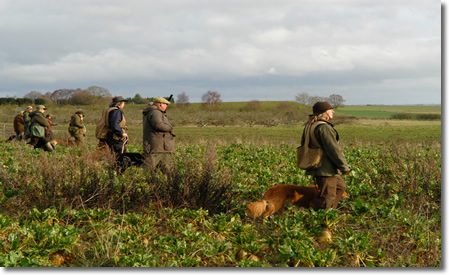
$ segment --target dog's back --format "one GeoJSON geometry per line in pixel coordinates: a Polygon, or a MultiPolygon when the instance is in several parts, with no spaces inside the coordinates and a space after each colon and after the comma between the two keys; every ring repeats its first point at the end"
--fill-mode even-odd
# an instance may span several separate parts
{"type": "MultiPolygon", "coordinates": [[[[256,217],[262,216],[267,217],[278,211],[282,212],[286,202],[290,202],[298,207],[309,208],[313,208],[315,200],[318,196],[318,188],[314,185],[303,186],[284,184],[282,185],[277,185],[270,188],[265,192],[261,202],[256,202],[246,206],[251,216],[256,217]]],[[[342,199],[350,196],[345,191],[342,196],[342,199]]]]}
{"type": "Polygon", "coordinates": [[[54,138],[56,139],[51,140],[50,142],[56,145],[56,144],[64,146],[73,145],[74,145],[74,141],[70,139],[54,138]]]}
{"type": "Polygon", "coordinates": [[[264,195],[263,199],[267,200],[268,204],[274,204],[274,212],[281,210],[284,206],[287,201],[292,203],[299,207],[303,207],[305,208],[312,207],[313,203],[319,193],[315,185],[304,186],[284,184],[271,187],[264,195]]]}

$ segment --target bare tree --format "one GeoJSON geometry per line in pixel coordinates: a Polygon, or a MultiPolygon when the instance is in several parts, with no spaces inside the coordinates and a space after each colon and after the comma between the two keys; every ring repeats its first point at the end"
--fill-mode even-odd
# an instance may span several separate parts
{"type": "Polygon", "coordinates": [[[182,93],[177,95],[177,99],[176,103],[179,104],[185,104],[189,103],[189,98],[184,91],[182,93]]]}
{"type": "Polygon", "coordinates": [[[312,96],[308,98],[308,102],[307,105],[312,106],[316,103],[320,101],[325,101],[327,100],[323,97],[319,96],[312,96]]]}
{"type": "Polygon", "coordinates": [[[60,89],[53,91],[49,96],[49,98],[54,102],[58,104],[63,103],[67,103],[70,99],[78,90],[74,89],[60,89]]]}
{"type": "Polygon", "coordinates": [[[310,95],[307,93],[304,92],[302,93],[297,94],[295,98],[297,102],[298,102],[305,105],[308,104],[308,99],[309,101],[310,95]]]}
{"type": "Polygon", "coordinates": [[[98,86],[91,86],[89,87],[85,90],[91,93],[91,94],[95,96],[99,96],[104,98],[105,97],[112,97],[112,96],[108,89],[98,86]]]}
{"type": "Polygon", "coordinates": [[[216,91],[210,91],[209,89],[209,91],[202,95],[202,102],[207,105],[209,106],[213,106],[218,104],[222,102],[221,97],[221,95],[216,91]]]}
{"type": "Polygon", "coordinates": [[[44,95],[40,92],[36,91],[31,91],[23,96],[25,97],[23,98],[28,98],[34,101],[38,98],[44,95]]]}
{"type": "Polygon", "coordinates": [[[328,100],[331,105],[336,108],[340,106],[343,106],[343,102],[345,101],[341,95],[335,94],[333,94],[329,96],[328,100]]]}

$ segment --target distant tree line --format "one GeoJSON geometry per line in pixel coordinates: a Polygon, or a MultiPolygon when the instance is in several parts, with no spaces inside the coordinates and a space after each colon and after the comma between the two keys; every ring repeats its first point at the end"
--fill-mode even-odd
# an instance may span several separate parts
{"type": "MultiPolygon", "coordinates": [[[[0,98],[0,105],[9,104],[25,105],[36,104],[46,104],[51,103],[59,105],[90,105],[103,103],[105,99],[109,100],[112,96],[108,89],[97,86],[92,86],[86,89],[59,89],[52,92],[43,93],[36,91],[31,91],[22,98],[14,98],[12,97],[0,98]]],[[[343,102],[345,101],[341,95],[333,94],[328,97],[312,96],[307,93],[298,93],[295,98],[296,101],[305,105],[311,106],[319,101],[328,101],[332,106],[336,107],[343,106],[343,102]]],[[[218,91],[209,90],[202,95],[202,102],[205,107],[211,108],[217,106],[222,102],[221,95],[218,91]]],[[[127,97],[128,103],[141,104],[148,104],[152,102],[155,97],[143,97],[137,92],[134,97],[127,97]]],[[[177,95],[176,103],[183,107],[187,107],[190,103],[187,95],[184,91],[177,95]]],[[[175,103],[174,97],[170,99],[171,103],[175,103]]],[[[169,99],[169,97],[164,98],[169,99]]]]}
{"type": "MultiPolygon", "coordinates": [[[[92,86],[86,89],[76,88],[78,89],[66,89],[68,88],[54,90],[53,92],[48,92],[44,93],[37,91],[30,91],[29,93],[25,94],[23,98],[10,97],[0,98],[0,105],[8,104],[27,105],[35,104],[37,105],[42,104],[71,105],[90,105],[102,103],[106,100],[104,99],[110,100],[112,96],[109,90],[105,88],[97,86],[92,86]]],[[[202,97],[203,104],[210,107],[215,106],[222,102],[220,92],[208,90],[202,97]]],[[[134,97],[129,97],[125,98],[129,103],[140,104],[150,104],[154,99],[154,97],[143,97],[137,92],[134,97]]],[[[189,98],[184,91],[183,93],[177,95],[176,103],[187,107],[190,103],[189,98]]],[[[173,97],[169,99],[171,103],[175,103],[175,99],[173,97]]],[[[169,96],[166,97],[168,101],[169,96]]]]}
{"type": "Polygon", "coordinates": [[[2,97],[4,98],[0,98],[0,105],[8,105],[6,104],[13,105],[29,105],[33,104],[33,101],[31,99],[25,98],[20,98],[6,97],[2,97]]]}
{"type": "MultiPolygon", "coordinates": [[[[8,97],[0,98],[0,105],[11,104],[21,105],[42,104],[71,105],[89,105],[103,103],[110,100],[112,96],[109,90],[105,88],[97,86],[92,86],[86,89],[76,88],[78,89],[66,89],[68,88],[54,90],[53,92],[48,92],[44,93],[37,91],[31,91],[23,96],[23,98],[8,97]]],[[[133,97],[126,98],[130,103],[139,104],[147,104],[153,101],[153,97],[144,98],[138,93],[133,97]]],[[[170,99],[173,104],[175,99],[170,99]]]]}

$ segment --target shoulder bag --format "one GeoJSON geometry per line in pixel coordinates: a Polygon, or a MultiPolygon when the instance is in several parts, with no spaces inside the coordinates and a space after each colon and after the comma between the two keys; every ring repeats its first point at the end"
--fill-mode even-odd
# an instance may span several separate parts
{"type": "Polygon", "coordinates": [[[307,124],[304,131],[305,138],[304,145],[297,147],[297,167],[306,170],[313,170],[321,167],[321,163],[323,152],[322,148],[319,145],[314,135],[314,131],[317,126],[325,122],[318,122],[311,125],[307,124]],[[314,145],[318,145],[318,147],[311,147],[310,144],[311,135],[313,135],[312,138],[314,145]]]}

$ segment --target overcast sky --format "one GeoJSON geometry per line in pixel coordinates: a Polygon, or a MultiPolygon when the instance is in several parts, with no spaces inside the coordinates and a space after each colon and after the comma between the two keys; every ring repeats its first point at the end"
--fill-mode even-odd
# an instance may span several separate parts
{"type": "Polygon", "coordinates": [[[218,91],[223,101],[276,100],[294,100],[298,92],[317,96],[342,95],[346,104],[441,104],[441,2],[434,0],[225,0],[152,0],[0,0],[0,97],[11,96],[20,97],[33,90],[43,93],[63,88],[85,88],[99,86],[109,89],[112,95],[132,97],[137,93],[144,97],[177,95],[185,91],[191,102],[201,102],[201,96],[209,90],[218,91]]]}

